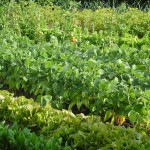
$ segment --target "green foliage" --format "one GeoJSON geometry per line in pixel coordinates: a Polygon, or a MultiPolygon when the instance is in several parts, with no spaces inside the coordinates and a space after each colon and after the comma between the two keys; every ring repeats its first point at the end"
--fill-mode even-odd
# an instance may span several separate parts
{"type": "Polygon", "coordinates": [[[44,6],[48,5],[50,6],[55,5],[60,6],[64,9],[68,9],[77,8],[81,9],[86,8],[95,10],[100,7],[104,8],[109,7],[110,9],[110,7],[114,9],[119,9],[123,10],[121,9],[126,10],[128,6],[132,7],[136,7],[136,8],[145,10],[150,6],[149,1],[142,0],[138,1],[134,0],[101,0],[2,0],[0,3],[0,5],[9,4],[11,2],[15,2],[19,4],[21,4],[23,3],[27,5],[31,2],[37,3],[39,5],[44,6]]]}
{"type": "Polygon", "coordinates": [[[26,7],[31,3],[35,3],[41,6],[54,6],[52,5],[60,6],[64,9],[68,9],[79,8],[80,4],[81,3],[74,0],[2,0],[0,3],[0,5],[3,5],[11,3],[16,3],[21,4],[21,5],[26,7]]]}
{"type": "MultiPolygon", "coordinates": [[[[30,144],[32,149],[41,147],[47,149],[131,149],[147,149],[150,147],[148,138],[144,135],[150,126],[150,91],[149,87],[150,77],[150,54],[149,56],[150,38],[150,11],[144,12],[134,8],[128,8],[124,5],[116,9],[104,8],[99,8],[94,11],[85,9],[80,11],[76,9],[76,3],[72,3],[68,0],[67,5],[63,8],[69,8],[66,10],[54,5],[48,5],[42,1],[41,5],[33,2],[27,2],[23,1],[19,3],[15,2],[6,3],[0,6],[0,89],[8,87],[9,90],[23,92],[34,95],[36,102],[22,97],[15,98],[5,91],[0,92],[0,120],[5,122],[5,125],[1,125],[0,140],[4,141],[5,139],[8,146],[13,145],[15,150],[17,141],[16,136],[20,135],[23,147],[26,142],[30,144]],[[133,129],[126,129],[123,127],[116,127],[112,125],[100,123],[101,121],[119,125],[126,125],[136,127],[133,129]],[[92,116],[76,115],[70,112],[89,114],[92,116]],[[23,134],[32,135],[29,141],[23,134]],[[8,130],[14,135],[11,139],[8,130]],[[135,132],[135,128],[140,132],[143,134],[139,134],[135,132]],[[11,126],[15,121],[18,125],[11,126]],[[69,111],[63,110],[68,109],[69,111]]],[[[65,1],[60,2],[65,3],[65,1]]]]}
{"type": "Polygon", "coordinates": [[[145,35],[149,36],[149,22],[150,12],[143,12],[139,10],[129,8],[129,10],[121,13],[122,14],[118,13],[114,10],[108,9],[102,9],[100,8],[95,11],[88,10],[78,11],[73,9],[72,11],[67,11],[63,10],[58,7],[54,6],[40,6],[32,2],[30,2],[26,7],[26,3],[22,3],[19,5],[16,3],[11,3],[8,5],[4,5],[0,7],[1,13],[0,28],[7,31],[12,30],[16,33],[28,37],[36,42],[42,42],[50,40],[50,35],[55,33],[55,35],[58,39],[60,41],[68,39],[73,34],[75,34],[74,31],[77,32],[77,37],[81,37],[81,39],[89,40],[92,44],[96,43],[92,41],[97,41],[96,44],[100,43],[104,41],[110,41],[116,44],[120,44],[125,43],[132,40],[137,43],[133,45],[141,45],[145,35]],[[127,41],[126,37],[129,35],[130,38],[127,41]],[[95,35],[91,35],[92,32],[95,35]],[[134,13],[136,15],[131,15],[134,13]]]}
{"type": "Polygon", "coordinates": [[[150,12],[143,12],[139,10],[130,8],[126,11],[119,10],[120,12],[110,9],[102,9],[100,8],[95,11],[88,10],[78,11],[77,10],[67,11],[55,6],[40,6],[35,3],[31,2],[27,5],[23,3],[18,4],[13,2],[8,5],[4,5],[0,7],[0,45],[1,49],[0,54],[0,87],[8,85],[9,89],[18,90],[22,90],[35,96],[37,101],[43,106],[49,101],[54,108],[64,109],[69,109],[78,112],[97,114],[101,115],[103,120],[106,121],[110,119],[114,123],[116,115],[121,115],[128,118],[132,124],[139,124],[146,123],[146,126],[149,126],[149,116],[150,98],[148,94],[145,99],[145,95],[149,90],[149,45],[150,25],[149,20],[150,16],[150,12]],[[71,42],[72,36],[78,40],[75,43],[71,42]],[[86,108],[87,112],[83,109],[86,108]]]}
{"type": "Polygon", "coordinates": [[[0,145],[1,149],[9,149],[13,150],[18,149],[29,150],[33,149],[37,150],[41,149],[46,150],[70,150],[70,148],[66,146],[66,147],[63,148],[61,145],[61,138],[53,138],[46,139],[42,134],[39,136],[38,137],[35,133],[31,133],[29,129],[25,128],[23,130],[19,129],[19,127],[16,123],[14,124],[10,127],[6,126],[1,123],[0,126],[0,145]]]}
{"type": "Polygon", "coordinates": [[[12,146],[11,149],[15,149],[18,145],[20,149],[21,148],[26,148],[37,149],[40,147],[45,150],[50,149],[65,149],[63,150],[78,149],[88,150],[95,149],[119,149],[117,150],[126,149],[141,149],[143,150],[149,148],[150,144],[150,140],[147,136],[140,133],[137,133],[135,129],[114,126],[110,124],[105,124],[101,122],[98,116],[85,116],[82,114],[76,116],[70,112],[65,110],[61,111],[53,109],[49,104],[43,107],[36,103],[31,99],[27,99],[23,97],[14,98],[11,94],[5,91],[0,91],[1,98],[0,101],[0,120],[6,123],[4,127],[1,122],[0,129],[0,142],[2,148],[11,148],[8,146],[12,146]],[[10,126],[15,122],[18,122],[11,127],[10,127],[6,126],[7,123],[10,126]]]}

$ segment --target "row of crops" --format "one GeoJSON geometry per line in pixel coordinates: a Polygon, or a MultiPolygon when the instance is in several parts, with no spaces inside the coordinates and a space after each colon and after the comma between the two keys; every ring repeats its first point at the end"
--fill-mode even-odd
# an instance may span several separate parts
{"type": "Polygon", "coordinates": [[[33,2],[27,3],[19,3],[12,2],[0,5],[0,110],[0,135],[1,147],[9,149],[16,149],[19,145],[21,149],[57,149],[106,149],[147,149],[150,144],[149,136],[150,124],[150,26],[150,11],[145,12],[134,8],[121,7],[116,9],[104,8],[100,8],[94,11],[85,9],[81,11],[76,9],[68,10],[64,10],[60,7],[56,6],[40,6],[33,2]],[[15,97],[22,94],[33,99],[27,99],[23,97],[15,97]],[[15,93],[14,97],[3,89],[15,93]],[[31,139],[27,138],[30,134],[31,139]]]}
{"type": "Polygon", "coordinates": [[[84,150],[88,149],[91,150],[100,149],[104,150],[111,149],[119,150],[126,149],[136,149],[144,150],[150,148],[150,141],[147,136],[140,133],[138,133],[134,130],[129,128],[127,129],[123,127],[117,127],[109,124],[105,124],[101,122],[100,118],[95,116],[85,116],[81,114],[75,116],[74,114],[65,110],[62,111],[54,109],[48,104],[46,106],[42,107],[31,99],[27,99],[23,97],[14,98],[13,95],[6,91],[0,91],[0,119],[4,121],[0,125],[0,147],[3,149],[31,149],[40,150],[38,149],[47,150],[66,150],[77,149],[84,150]],[[15,121],[14,125],[11,123],[15,121]],[[8,124],[7,126],[4,124],[8,124]]]}

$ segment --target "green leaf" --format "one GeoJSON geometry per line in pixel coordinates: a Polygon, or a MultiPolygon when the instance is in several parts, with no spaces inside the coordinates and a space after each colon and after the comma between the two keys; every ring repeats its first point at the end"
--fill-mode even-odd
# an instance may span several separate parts
{"type": "Polygon", "coordinates": [[[23,79],[26,83],[28,80],[24,75],[23,79]]]}
{"type": "Polygon", "coordinates": [[[62,149],[64,150],[72,150],[70,146],[65,146],[66,147],[62,149]]]}
{"type": "Polygon", "coordinates": [[[47,150],[47,149],[54,150],[59,150],[60,148],[60,141],[56,138],[50,138],[52,139],[48,140],[44,149],[47,150]]]}
{"type": "Polygon", "coordinates": [[[3,84],[0,84],[0,88],[4,87],[3,86],[3,84]]]}
{"type": "Polygon", "coordinates": [[[86,99],[82,101],[82,105],[83,103],[88,109],[90,105],[89,103],[89,100],[86,99]]]}
{"type": "Polygon", "coordinates": [[[110,110],[109,110],[107,111],[106,111],[104,119],[104,122],[108,120],[108,118],[109,120],[112,115],[112,111],[110,110]]]}
{"type": "Polygon", "coordinates": [[[10,128],[8,131],[8,137],[13,140],[14,140],[14,134],[15,136],[14,132],[14,130],[13,132],[10,128]]]}
{"type": "Polygon", "coordinates": [[[10,81],[9,84],[9,89],[11,89],[15,87],[15,83],[12,81],[10,81]]]}
{"type": "Polygon", "coordinates": [[[72,108],[76,103],[77,102],[71,102],[68,108],[68,110],[71,110],[72,108]]]}
{"type": "Polygon", "coordinates": [[[50,95],[46,95],[42,98],[45,100],[47,101],[45,102],[50,102],[52,100],[52,96],[50,95]]]}
{"type": "Polygon", "coordinates": [[[138,113],[133,110],[131,110],[128,114],[129,119],[132,124],[134,124],[136,122],[138,115],[138,113]]]}
{"type": "Polygon", "coordinates": [[[53,63],[51,62],[53,61],[47,61],[45,64],[46,69],[47,68],[51,68],[53,63]]]}
{"type": "Polygon", "coordinates": [[[101,76],[102,75],[106,72],[102,69],[99,69],[98,72],[101,76]]]}
{"type": "Polygon", "coordinates": [[[77,101],[76,104],[79,111],[83,103],[82,101],[77,101]]]}

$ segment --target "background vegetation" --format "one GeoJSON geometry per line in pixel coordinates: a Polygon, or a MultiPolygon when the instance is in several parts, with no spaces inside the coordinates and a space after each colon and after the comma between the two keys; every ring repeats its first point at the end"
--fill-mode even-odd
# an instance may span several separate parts
{"type": "Polygon", "coordinates": [[[123,3],[124,3],[128,6],[132,7],[136,7],[140,9],[145,9],[150,6],[150,1],[148,0],[139,0],[141,1],[137,0],[2,0],[0,3],[0,4],[4,4],[12,1],[19,3],[24,2],[28,2],[28,3],[32,1],[37,3],[41,5],[57,5],[67,9],[73,7],[80,8],[84,8],[97,9],[98,6],[103,7],[108,7],[115,8],[119,6],[123,3]]]}
{"type": "Polygon", "coordinates": [[[150,13],[148,5],[145,7],[132,8],[128,4],[124,3],[112,9],[105,3],[100,5],[94,2],[88,5],[88,9],[82,8],[80,3],[73,1],[65,1],[56,5],[55,1],[10,1],[2,1],[0,7],[0,112],[0,139],[1,147],[9,149],[16,149],[19,143],[20,148],[28,149],[27,144],[32,149],[68,149],[149,149],[150,143],[149,139],[150,121],[150,90],[149,86],[150,80],[150,57],[149,53],[150,49],[150,13]],[[20,94],[32,99],[27,99],[24,97],[18,97],[20,94]],[[14,92],[14,96],[7,91],[14,92]],[[145,8],[143,11],[138,8],[145,8]],[[30,135],[31,139],[26,138],[30,135]]]}

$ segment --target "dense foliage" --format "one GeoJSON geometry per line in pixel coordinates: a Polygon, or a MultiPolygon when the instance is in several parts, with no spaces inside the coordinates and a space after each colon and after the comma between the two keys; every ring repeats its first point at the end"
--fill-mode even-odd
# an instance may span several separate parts
{"type": "Polygon", "coordinates": [[[117,127],[110,124],[105,124],[101,122],[98,116],[85,116],[82,114],[76,116],[72,113],[65,110],[61,111],[54,109],[48,104],[46,106],[42,107],[31,99],[26,99],[22,97],[15,98],[9,93],[5,91],[0,91],[0,120],[6,121],[0,125],[0,138],[1,148],[22,149],[42,149],[46,150],[50,149],[57,150],[61,149],[68,150],[73,149],[88,150],[103,149],[101,150],[110,149],[119,149],[117,150],[126,149],[139,149],[144,150],[149,148],[150,144],[150,139],[145,135],[143,135],[131,129],[127,129],[123,127],[117,127]],[[15,121],[16,123],[10,128],[8,128],[7,123],[10,127],[15,121]]]}
{"type": "MultiPolygon", "coordinates": [[[[72,5],[69,10],[66,10],[54,5],[49,5],[41,6],[33,2],[10,2],[0,6],[0,88],[10,90],[17,94],[23,94],[32,96],[34,100],[28,100],[23,97],[13,98],[9,93],[2,91],[0,97],[0,118],[2,122],[0,128],[2,132],[0,140],[7,139],[8,146],[12,142],[7,133],[10,127],[10,132],[17,134],[20,130],[21,132],[18,136],[24,136],[21,134],[31,134],[36,139],[31,145],[38,140],[41,140],[41,146],[37,142],[37,147],[40,146],[44,147],[49,139],[50,146],[53,142],[61,149],[95,149],[102,148],[123,149],[123,147],[137,149],[142,143],[144,149],[149,146],[149,141],[144,141],[149,137],[139,134],[135,135],[137,130],[141,133],[146,134],[150,128],[150,90],[149,86],[150,80],[150,40],[150,10],[144,11],[122,5],[116,9],[104,8],[99,8],[94,11],[88,9],[78,10],[72,5]],[[125,126],[120,128],[108,124],[104,124],[99,122],[108,122],[112,124],[125,126]],[[133,144],[135,141],[135,136],[138,140],[139,144],[133,144]],[[124,127],[134,127],[134,129],[125,129],[124,127]],[[82,112],[85,115],[74,115],[82,112]],[[17,122],[12,128],[11,125],[17,122]],[[70,113],[63,108],[71,111],[70,113]]],[[[26,143],[23,137],[22,147],[26,143]]],[[[15,141],[20,140],[14,136],[15,141]]],[[[14,144],[14,150],[16,145],[14,144]]]]}
{"type": "Polygon", "coordinates": [[[57,138],[51,138],[47,139],[42,136],[43,135],[38,136],[34,133],[31,133],[29,129],[25,128],[22,130],[18,128],[17,124],[15,124],[11,127],[6,126],[2,124],[0,124],[0,148],[3,149],[9,149],[14,150],[18,149],[19,150],[23,149],[24,150],[28,150],[32,149],[37,150],[41,149],[44,150],[59,150],[61,149],[66,150],[70,150],[71,148],[66,146],[62,147],[61,144],[61,140],[57,138]]]}
{"type": "Polygon", "coordinates": [[[119,7],[123,4],[127,5],[125,6],[135,7],[141,9],[147,9],[148,6],[149,8],[150,2],[147,0],[139,0],[141,1],[135,0],[3,0],[0,2],[0,6],[1,5],[12,2],[13,1],[19,3],[26,3],[27,6],[29,2],[34,2],[38,4],[43,6],[46,5],[54,5],[61,6],[61,7],[66,9],[75,8],[84,8],[97,9],[99,7],[108,7],[115,8],[119,7]]]}

